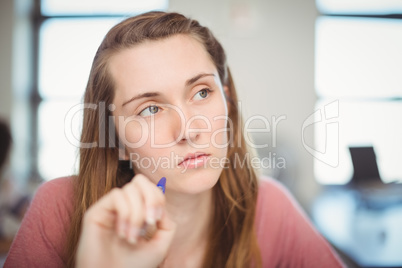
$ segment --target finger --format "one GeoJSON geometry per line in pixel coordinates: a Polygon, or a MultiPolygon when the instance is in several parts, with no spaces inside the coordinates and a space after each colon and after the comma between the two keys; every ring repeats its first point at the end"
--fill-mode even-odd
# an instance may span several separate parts
{"type": "Polygon", "coordinates": [[[164,231],[168,231],[170,232],[175,230],[176,228],[176,223],[170,219],[167,215],[166,211],[164,208],[161,219],[158,223],[158,229],[164,231]]]}
{"type": "Polygon", "coordinates": [[[160,221],[159,221],[157,225],[158,227],[157,231],[154,236],[155,241],[165,241],[166,245],[170,245],[170,241],[172,240],[175,233],[177,227],[176,223],[171,220],[170,219],[167,215],[166,211],[164,209],[164,212],[160,221]]]}
{"type": "Polygon", "coordinates": [[[163,194],[159,188],[148,179],[148,178],[141,174],[134,177],[133,182],[140,190],[145,206],[145,213],[146,217],[145,219],[146,223],[151,225],[155,225],[157,221],[161,219],[162,214],[165,204],[165,198],[163,194]]]}
{"type": "Polygon", "coordinates": [[[129,182],[131,183],[126,184],[122,189],[127,202],[130,208],[130,212],[126,234],[127,239],[129,243],[136,244],[139,233],[145,219],[144,210],[144,204],[140,190],[133,182],[129,182]]]}
{"type": "Polygon", "coordinates": [[[107,228],[112,229],[116,227],[120,236],[124,236],[130,213],[130,208],[123,194],[122,195],[122,190],[118,188],[113,188],[109,193],[104,196],[96,203],[90,207],[85,215],[85,221],[89,221],[104,227],[107,228]]]}

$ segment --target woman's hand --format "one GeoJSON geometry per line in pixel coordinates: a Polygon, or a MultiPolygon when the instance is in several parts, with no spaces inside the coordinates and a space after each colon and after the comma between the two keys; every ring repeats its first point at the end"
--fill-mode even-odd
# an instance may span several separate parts
{"type": "Polygon", "coordinates": [[[161,191],[143,175],[136,175],[133,180],[122,188],[115,188],[88,209],[83,218],[83,227],[77,251],[76,260],[76,267],[157,267],[165,258],[175,231],[175,224],[166,216],[165,209],[165,198],[161,191]],[[158,228],[154,236],[149,241],[140,236],[140,231],[145,223],[151,225],[156,223],[158,228]]]}

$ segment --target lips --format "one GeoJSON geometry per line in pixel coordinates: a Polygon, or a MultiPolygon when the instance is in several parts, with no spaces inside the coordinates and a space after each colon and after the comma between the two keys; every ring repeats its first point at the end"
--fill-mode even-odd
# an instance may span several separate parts
{"type": "Polygon", "coordinates": [[[208,158],[209,158],[210,154],[208,154],[200,152],[195,152],[197,153],[193,153],[187,154],[183,161],[182,161],[177,165],[182,166],[183,166],[187,168],[195,168],[204,165],[204,164],[208,158]]]}

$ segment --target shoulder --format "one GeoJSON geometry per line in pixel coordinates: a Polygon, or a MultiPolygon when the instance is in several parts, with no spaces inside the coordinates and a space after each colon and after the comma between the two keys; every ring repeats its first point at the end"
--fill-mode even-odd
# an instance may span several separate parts
{"type": "Polygon", "coordinates": [[[38,188],[35,194],[29,211],[38,217],[47,217],[51,215],[56,219],[60,220],[65,221],[70,218],[73,210],[74,190],[73,181],[75,177],[62,177],[45,182],[38,188]]]}
{"type": "Polygon", "coordinates": [[[256,216],[256,231],[261,250],[264,254],[263,259],[263,263],[287,263],[289,267],[342,267],[342,263],[330,246],[314,227],[304,211],[284,185],[274,179],[264,177],[259,180],[259,187],[256,216]]]}
{"type": "Polygon", "coordinates": [[[39,209],[49,208],[53,208],[62,206],[68,210],[72,209],[73,193],[73,181],[74,177],[64,177],[55,179],[45,182],[39,186],[34,196],[30,209],[41,208],[39,209]]]}
{"type": "Polygon", "coordinates": [[[257,205],[268,205],[273,202],[275,202],[277,207],[279,205],[298,206],[292,195],[289,191],[283,184],[278,181],[274,179],[269,177],[261,176],[259,180],[259,185],[258,198],[257,205]]]}
{"type": "Polygon", "coordinates": [[[62,194],[62,196],[72,194],[73,190],[73,179],[76,178],[72,176],[70,177],[64,177],[58,178],[42,183],[38,189],[36,195],[41,194],[47,193],[51,194],[57,192],[58,194],[62,194]]]}
{"type": "Polygon", "coordinates": [[[73,208],[74,193],[73,188],[73,181],[74,177],[64,177],[55,179],[45,182],[39,186],[36,192],[28,210],[25,218],[29,221],[44,220],[53,222],[59,220],[65,221],[66,219],[70,218],[73,208]]]}
{"type": "Polygon", "coordinates": [[[272,237],[272,232],[277,233],[278,230],[282,230],[284,226],[283,223],[289,223],[289,220],[296,214],[303,215],[303,213],[299,206],[289,191],[285,187],[285,186],[275,179],[267,177],[260,177],[259,183],[259,187],[256,211],[256,224],[258,235],[263,236],[268,235],[272,237]]]}
{"type": "Polygon", "coordinates": [[[272,191],[276,192],[278,191],[282,192],[284,190],[284,186],[278,181],[270,177],[264,176],[260,176],[259,181],[259,190],[264,192],[268,191],[272,191]]]}
{"type": "Polygon", "coordinates": [[[10,249],[6,262],[10,267],[25,267],[32,266],[39,267],[45,264],[47,266],[60,267],[64,266],[66,259],[64,255],[64,246],[69,228],[71,216],[73,212],[73,181],[74,177],[65,177],[56,179],[43,183],[36,192],[10,249]]]}
{"type": "Polygon", "coordinates": [[[281,263],[284,258],[284,241],[288,240],[289,234],[286,225],[290,223],[291,218],[295,211],[292,207],[291,195],[281,183],[271,178],[265,177],[260,177],[259,182],[259,187],[256,211],[255,225],[257,238],[259,242],[260,249],[263,253],[263,263],[281,263]]]}
{"type": "MultiPolygon", "coordinates": [[[[293,230],[295,226],[301,226],[312,227],[308,217],[304,210],[286,187],[280,182],[274,179],[267,177],[261,177],[259,181],[259,186],[256,215],[256,222],[264,223],[269,222],[272,227],[275,226],[283,230],[285,227],[289,227],[293,230]]],[[[260,229],[264,229],[265,226],[259,225],[260,229]]]]}

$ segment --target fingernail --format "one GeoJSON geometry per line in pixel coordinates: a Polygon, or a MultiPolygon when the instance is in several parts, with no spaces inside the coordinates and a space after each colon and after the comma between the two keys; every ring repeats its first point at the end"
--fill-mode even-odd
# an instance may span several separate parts
{"type": "Polygon", "coordinates": [[[125,235],[127,227],[127,223],[123,220],[119,222],[118,229],[118,234],[120,238],[123,238],[127,235],[125,235]]]}
{"type": "Polygon", "coordinates": [[[137,238],[139,233],[139,229],[135,227],[131,227],[129,231],[128,240],[129,243],[132,244],[136,244],[137,242],[137,238]]]}
{"type": "Polygon", "coordinates": [[[156,212],[155,208],[148,208],[147,210],[146,223],[152,225],[154,225],[156,222],[156,212]]]}
{"type": "Polygon", "coordinates": [[[156,220],[159,221],[162,219],[163,211],[164,210],[160,207],[159,206],[156,210],[156,214],[155,217],[156,215],[156,220]]]}

